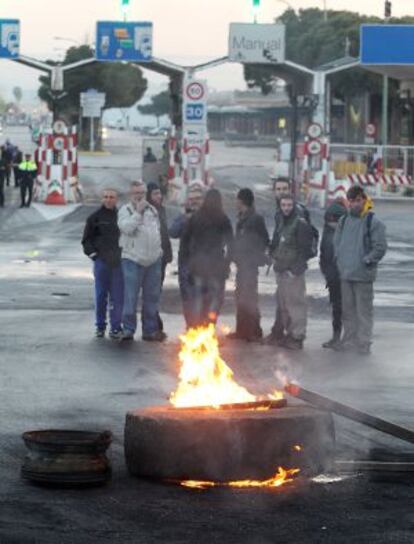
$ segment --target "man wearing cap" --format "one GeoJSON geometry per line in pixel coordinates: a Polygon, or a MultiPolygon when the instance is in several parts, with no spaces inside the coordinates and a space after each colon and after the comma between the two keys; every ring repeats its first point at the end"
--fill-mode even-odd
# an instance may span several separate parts
{"type": "Polygon", "coordinates": [[[237,264],[236,287],[236,303],[237,307],[236,320],[236,330],[226,336],[230,339],[240,339],[248,341],[255,341],[262,338],[262,330],[260,326],[260,316],[258,304],[258,268],[266,264],[266,253],[269,243],[269,238],[263,217],[255,212],[254,201],[254,194],[250,189],[245,188],[238,191],[237,198],[238,219],[236,227],[236,233],[232,253],[232,260],[237,264]]]}
{"type": "Polygon", "coordinates": [[[332,319],[333,335],[330,340],[321,344],[325,348],[335,348],[340,342],[342,327],[341,283],[337,266],[335,260],[334,248],[333,241],[336,228],[341,217],[347,213],[346,207],[341,198],[337,199],[327,208],[324,218],[324,225],[320,248],[320,269],[326,280],[326,286],[329,292],[329,300],[332,307],[332,319]]]}
{"type": "Polygon", "coordinates": [[[373,205],[371,200],[360,186],[353,186],[347,192],[349,211],[339,221],[334,238],[335,257],[341,280],[342,314],[344,333],[342,340],[335,349],[356,351],[362,355],[369,355],[372,341],[373,323],[373,300],[374,296],[373,285],[376,278],[378,264],[385,254],[387,247],[385,226],[372,211],[373,205]]]}

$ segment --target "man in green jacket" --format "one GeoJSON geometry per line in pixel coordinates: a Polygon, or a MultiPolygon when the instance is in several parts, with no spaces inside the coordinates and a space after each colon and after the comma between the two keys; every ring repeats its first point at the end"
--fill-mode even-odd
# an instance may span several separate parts
{"type": "Polygon", "coordinates": [[[313,236],[311,225],[298,213],[294,197],[288,193],[280,197],[280,208],[282,216],[273,238],[272,245],[272,257],[274,261],[274,269],[276,273],[277,289],[276,295],[277,305],[280,310],[281,319],[283,327],[283,336],[277,344],[291,350],[299,350],[303,348],[303,342],[306,336],[307,316],[305,273],[307,266],[307,261],[311,255],[313,236]]]}
{"type": "Polygon", "coordinates": [[[335,349],[342,350],[355,350],[362,355],[369,355],[372,341],[373,321],[373,301],[374,297],[373,284],[376,278],[378,264],[385,254],[387,247],[385,226],[372,211],[372,203],[361,186],[352,186],[347,193],[349,208],[348,214],[342,217],[335,232],[334,243],[336,261],[341,281],[342,305],[342,313],[344,332],[342,340],[335,349]]]}

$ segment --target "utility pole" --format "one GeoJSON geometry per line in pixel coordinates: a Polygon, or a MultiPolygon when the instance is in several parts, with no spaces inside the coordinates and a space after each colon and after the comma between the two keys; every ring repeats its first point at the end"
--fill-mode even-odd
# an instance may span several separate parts
{"type": "MultiPolygon", "coordinates": [[[[389,89],[389,79],[387,75],[383,75],[383,80],[382,105],[382,134],[383,156],[383,164],[385,169],[387,165],[386,149],[385,149],[388,143],[388,111],[389,89]]],[[[384,14],[385,24],[388,23],[391,16],[392,9],[392,5],[390,0],[385,0],[384,9],[384,14]]]]}

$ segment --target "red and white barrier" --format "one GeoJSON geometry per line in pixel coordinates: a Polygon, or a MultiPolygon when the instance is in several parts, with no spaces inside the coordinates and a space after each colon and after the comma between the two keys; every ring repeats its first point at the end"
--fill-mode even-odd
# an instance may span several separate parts
{"type": "Polygon", "coordinates": [[[175,167],[176,169],[175,160],[177,147],[177,143],[176,132],[175,126],[171,126],[171,134],[169,139],[169,143],[168,147],[169,151],[169,163],[167,173],[167,177],[169,181],[175,178],[175,167]]]}
{"type": "Polygon", "coordinates": [[[412,185],[413,181],[411,176],[405,175],[381,174],[348,174],[348,179],[352,185],[375,186],[379,183],[386,185],[395,186],[399,186],[403,185],[407,186],[412,185]]]}
{"type": "Polygon", "coordinates": [[[48,204],[57,204],[61,205],[67,202],[75,202],[79,200],[80,190],[78,174],[77,133],[76,127],[72,127],[69,132],[67,128],[60,134],[54,134],[51,129],[46,129],[41,132],[39,140],[39,145],[36,153],[38,161],[38,175],[36,189],[35,193],[37,200],[42,200],[48,204]]]}

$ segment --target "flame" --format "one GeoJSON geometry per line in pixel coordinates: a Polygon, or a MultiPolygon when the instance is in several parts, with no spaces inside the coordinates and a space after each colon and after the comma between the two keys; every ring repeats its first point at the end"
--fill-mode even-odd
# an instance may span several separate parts
{"type": "Polygon", "coordinates": [[[284,396],[283,391],[278,390],[274,390],[272,393],[268,394],[268,398],[272,400],[280,400],[284,398],[284,396]]]}
{"type": "Polygon", "coordinates": [[[185,480],[180,482],[180,485],[195,489],[204,489],[212,487],[224,487],[247,488],[279,487],[293,480],[292,476],[300,472],[300,469],[285,469],[282,467],[278,467],[278,470],[275,475],[268,479],[264,480],[242,480],[226,482],[203,481],[191,480],[185,480]]]}
{"type": "Polygon", "coordinates": [[[220,356],[218,341],[213,323],[207,326],[189,329],[186,334],[180,336],[181,348],[179,355],[179,359],[182,365],[180,371],[178,388],[170,395],[170,402],[176,407],[210,406],[218,409],[221,404],[256,401],[256,397],[236,382],[233,378],[233,372],[220,356]]]}
{"type": "Polygon", "coordinates": [[[294,445],[294,450],[297,451],[302,451],[302,447],[299,445],[294,445]]]}

